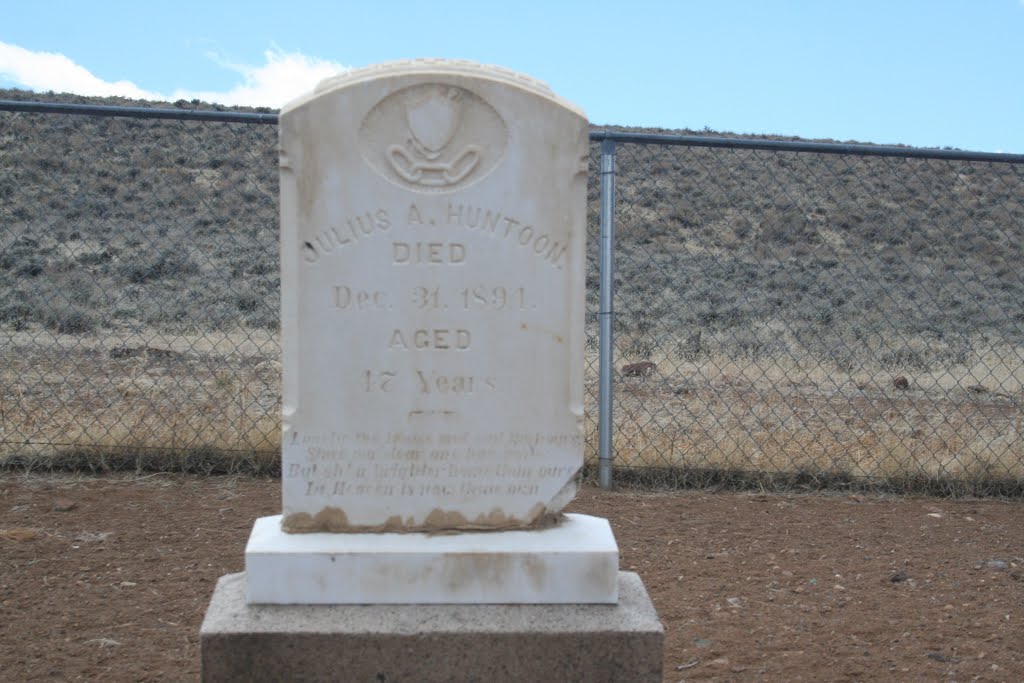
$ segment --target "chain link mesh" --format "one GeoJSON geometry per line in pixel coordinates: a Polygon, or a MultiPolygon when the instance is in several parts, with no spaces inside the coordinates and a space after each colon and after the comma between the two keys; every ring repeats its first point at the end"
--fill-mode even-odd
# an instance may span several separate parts
{"type": "Polygon", "coordinates": [[[0,460],[52,463],[70,460],[135,467],[154,459],[215,463],[272,461],[279,444],[280,414],[276,126],[8,112],[0,112],[0,451],[0,460]]]}
{"type": "MultiPolygon", "coordinates": [[[[1021,402],[1024,397],[1024,165],[631,143],[617,144],[614,412],[613,441],[618,479],[639,478],[656,483],[789,482],[846,485],[873,481],[916,488],[1020,494],[1024,476],[1021,402]]],[[[176,466],[275,468],[280,426],[279,304],[276,127],[264,125],[0,111],[0,462],[83,462],[101,466],[176,466]]],[[[597,448],[600,154],[593,144],[588,195],[586,390],[587,458],[594,463],[597,448]]]]}
{"type": "Polygon", "coordinates": [[[837,485],[872,482],[955,491],[1020,493],[1024,475],[1021,403],[1024,396],[1024,166],[1011,164],[620,143],[617,148],[614,437],[616,465],[669,479],[716,481],[754,479],[837,485]]]}

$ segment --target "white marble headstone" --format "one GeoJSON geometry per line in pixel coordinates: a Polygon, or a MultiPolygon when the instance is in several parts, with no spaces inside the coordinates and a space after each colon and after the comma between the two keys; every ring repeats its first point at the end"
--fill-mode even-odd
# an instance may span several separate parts
{"type": "Polygon", "coordinates": [[[585,193],[589,128],[583,114],[539,82],[502,69],[454,61],[417,60],[355,70],[322,83],[313,94],[286,105],[280,117],[283,373],[283,529],[288,532],[337,532],[508,529],[546,526],[575,494],[582,455],[585,193]]]}

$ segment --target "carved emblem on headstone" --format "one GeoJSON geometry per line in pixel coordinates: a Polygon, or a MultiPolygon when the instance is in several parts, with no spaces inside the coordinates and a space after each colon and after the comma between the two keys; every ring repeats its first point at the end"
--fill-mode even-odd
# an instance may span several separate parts
{"type": "Polygon", "coordinates": [[[459,122],[462,90],[450,87],[443,93],[439,88],[420,100],[409,103],[406,108],[406,116],[411,136],[405,145],[391,145],[388,149],[388,157],[395,172],[410,183],[432,186],[455,185],[465,178],[477,165],[480,159],[480,146],[471,144],[459,151],[448,161],[441,159],[442,152],[451,141],[459,122]]]}
{"type": "Polygon", "coordinates": [[[365,118],[360,136],[363,156],[375,170],[389,180],[409,189],[430,192],[454,191],[484,177],[499,163],[507,145],[507,129],[501,118],[493,108],[476,94],[456,86],[430,83],[406,88],[382,99],[365,118]],[[389,141],[386,134],[396,130],[406,130],[406,137],[399,142],[389,141]]]}

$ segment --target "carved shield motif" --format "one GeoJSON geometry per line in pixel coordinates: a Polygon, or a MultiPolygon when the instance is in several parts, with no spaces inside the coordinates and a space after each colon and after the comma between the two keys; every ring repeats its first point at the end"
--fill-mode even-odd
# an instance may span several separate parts
{"type": "Polygon", "coordinates": [[[409,128],[415,140],[426,150],[432,153],[437,153],[451,141],[457,127],[459,116],[459,91],[452,88],[444,91],[439,89],[432,92],[423,99],[409,103],[406,111],[409,128]]]}
{"type": "Polygon", "coordinates": [[[380,100],[366,115],[362,123],[359,136],[362,157],[384,178],[405,188],[420,192],[448,192],[465,187],[483,178],[493,170],[501,159],[509,143],[508,127],[494,108],[473,91],[452,84],[440,83],[422,83],[398,90],[380,100]]]}

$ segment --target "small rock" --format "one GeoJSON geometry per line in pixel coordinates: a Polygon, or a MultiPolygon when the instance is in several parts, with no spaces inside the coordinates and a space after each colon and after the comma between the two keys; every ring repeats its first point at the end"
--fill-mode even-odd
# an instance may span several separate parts
{"type": "Polygon", "coordinates": [[[714,666],[726,667],[729,666],[729,659],[726,657],[722,657],[714,659],[708,662],[709,665],[714,666]]]}
{"type": "Polygon", "coordinates": [[[621,369],[623,375],[627,377],[646,377],[652,374],[656,368],[656,364],[650,361],[642,361],[640,362],[624,365],[621,369]]]}
{"type": "Polygon", "coordinates": [[[935,518],[942,518],[943,515],[941,513],[937,513],[933,512],[934,513],[928,513],[927,516],[935,518]]]}
{"type": "Polygon", "coordinates": [[[175,356],[178,354],[174,350],[162,348],[148,347],[147,345],[144,350],[148,358],[170,358],[175,356]]]}
{"type": "Polygon", "coordinates": [[[69,499],[59,499],[55,501],[53,508],[55,511],[62,512],[67,512],[72,510],[77,507],[77,502],[73,501],[69,499]]]}
{"type": "Polygon", "coordinates": [[[18,542],[32,541],[39,537],[39,533],[37,529],[27,528],[12,528],[8,529],[0,529],[0,539],[3,539],[18,542]]]}
{"type": "Polygon", "coordinates": [[[1009,568],[1009,563],[1003,560],[997,559],[991,559],[983,563],[983,567],[993,571],[1007,571],[1009,568]]]}
{"type": "Polygon", "coordinates": [[[136,357],[145,352],[145,346],[135,347],[125,347],[120,347],[110,348],[109,355],[112,359],[123,359],[136,357]]]}
{"type": "Polygon", "coordinates": [[[908,379],[904,376],[899,376],[893,379],[893,383],[894,387],[898,389],[903,390],[909,389],[910,384],[908,379]]]}
{"type": "Polygon", "coordinates": [[[890,582],[895,583],[900,583],[905,581],[910,577],[905,571],[901,570],[893,574],[890,578],[890,582]]]}
{"type": "Polygon", "coordinates": [[[123,643],[110,638],[102,637],[100,638],[96,638],[84,641],[87,645],[93,643],[97,644],[101,647],[112,647],[119,646],[123,643]]]}
{"type": "Polygon", "coordinates": [[[692,668],[696,666],[700,661],[699,657],[694,657],[686,663],[676,666],[676,670],[680,671],[692,668]]]}

